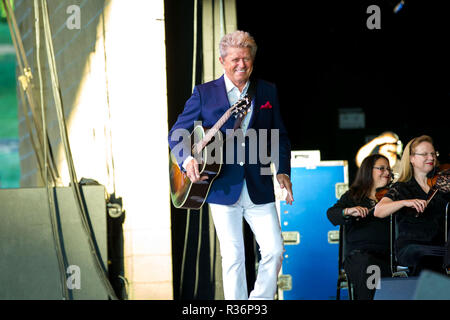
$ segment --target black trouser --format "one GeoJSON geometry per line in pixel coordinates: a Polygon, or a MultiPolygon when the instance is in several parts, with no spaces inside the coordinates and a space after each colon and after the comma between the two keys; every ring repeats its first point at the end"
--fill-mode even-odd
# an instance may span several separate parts
{"type": "Polygon", "coordinates": [[[412,275],[418,275],[421,271],[425,269],[434,271],[439,272],[444,272],[444,257],[446,254],[447,249],[443,246],[422,245],[416,244],[410,244],[398,251],[397,258],[400,265],[410,267],[412,275]]]}
{"type": "Polygon", "coordinates": [[[369,289],[367,282],[369,277],[374,274],[367,268],[372,265],[377,265],[380,269],[381,277],[387,277],[391,276],[390,265],[390,259],[388,254],[380,254],[356,250],[354,250],[345,257],[344,264],[344,268],[349,282],[352,286],[353,292],[353,299],[358,300],[373,300],[376,289],[369,289]]]}

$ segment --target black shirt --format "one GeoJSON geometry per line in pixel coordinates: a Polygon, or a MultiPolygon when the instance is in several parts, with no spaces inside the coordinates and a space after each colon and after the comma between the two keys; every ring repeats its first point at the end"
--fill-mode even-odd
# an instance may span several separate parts
{"type": "Polygon", "coordinates": [[[370,209],[375,206],[376,202],[366,197],[360,201],[356,201],[350,196],[350,192],[348,191],[341,196],[336,204],[327,210],[327,217],[333,225],[345,225],[345,255],[347,255],[352,251],[357,249],[363,251],[385,254],[389,254],[390,228],[390,218],[378,218],[373,216],[373,209],[365,218],[348,216],[344,218],[342,213],[343,209],[358,206],[365,207],[370,209]]]}
{"type": "MultiPolygon", "coordinates": [[[[445,208],[448,201],[448,195],[446,196],[439,191],[430,202],[424,212],[417,215],[416,209],[408,207],[404,207],[395,213],[396,231],[396,250],[400,250],[409,244],[442,245],[445,243],[444,235],[445,213],[445,208]]],[[[428,195],[420,186],[414,178],[406,182],[396,182],[384,196],[394,201],[412,199],[420,199],[427,200],[433,191],[431,189],[428,195]]]]}

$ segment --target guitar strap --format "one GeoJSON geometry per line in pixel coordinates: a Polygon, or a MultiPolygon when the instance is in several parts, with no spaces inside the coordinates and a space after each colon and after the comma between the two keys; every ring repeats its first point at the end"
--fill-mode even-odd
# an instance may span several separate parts
{"type": "MultiPolygon", "coordinates": [[[[252,78],[251,77],[249,87],[247,91],[247,94],[250,98],[252,103],[254,104],[254,99],[256,96],[256,88],[257,80],[252,78]]],[[[235,129],[241,128],[242,122],[247,114],[244,116],[237,117],[235,121],[233,130],[237,130],[235,129]]]]}

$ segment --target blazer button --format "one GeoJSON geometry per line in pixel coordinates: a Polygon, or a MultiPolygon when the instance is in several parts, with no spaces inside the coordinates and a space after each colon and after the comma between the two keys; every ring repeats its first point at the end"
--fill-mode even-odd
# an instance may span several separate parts
{"type": "Polygon", "coordinates": [[[240,162],[239,165],[242,166],[245,164],[242,162],[240,162]]]}

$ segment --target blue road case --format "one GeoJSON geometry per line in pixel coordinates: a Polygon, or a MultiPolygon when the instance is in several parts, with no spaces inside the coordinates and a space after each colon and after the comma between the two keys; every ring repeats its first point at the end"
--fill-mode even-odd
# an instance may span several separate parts
{"type": "MultiPolygon", "coordinates": [[[[291,180],[293,184],[294,203],[289,205],[283,200],[276,200],[280,216],[280,220],[285,246],[285,252],[279,279],[279,285],[278,298],[286,300],[336,300],[338,274],[339,236],[339,226],[333,226],[327,218],[326,212],[328,208],[332,206],[348,188],[348,166],[346,161],[321,161],[311,162],[297,161],[299,151],[292,151],[292,161],[291,180]]],[[[348,293],[341,291],[341,299],[347,299],[348,293]]],[[[277,199],[286,198],[278,196],[277,199]]]]}

